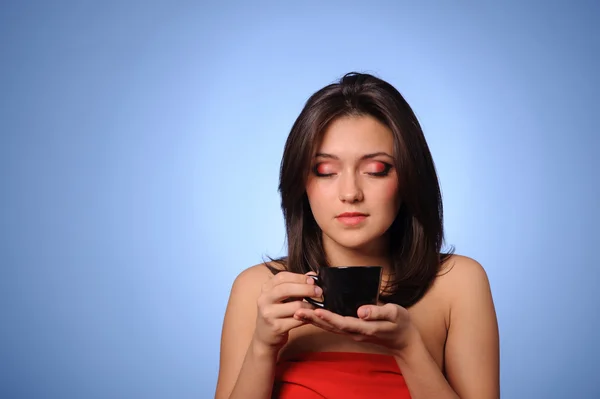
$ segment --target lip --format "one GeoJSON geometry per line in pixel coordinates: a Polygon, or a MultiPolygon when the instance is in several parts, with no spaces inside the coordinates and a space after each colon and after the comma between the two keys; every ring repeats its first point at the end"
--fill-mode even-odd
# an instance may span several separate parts
{"type": "Polygon", "coordinates": [[[363,213],[357,212],[346,212],[341,214],[340,214],[336,217],[340,218],[355,217],[358,217],[362,216],[366,217],[367,215],[363,213]]]}
{"type": "Polygon", "coordinates": [[[364,221],[367,217],[368,215],[362,213],[354,212],[347,212],[339,215],[336,218],[339,222],[347,226],[354,226],[358,225],[364,221]]]}

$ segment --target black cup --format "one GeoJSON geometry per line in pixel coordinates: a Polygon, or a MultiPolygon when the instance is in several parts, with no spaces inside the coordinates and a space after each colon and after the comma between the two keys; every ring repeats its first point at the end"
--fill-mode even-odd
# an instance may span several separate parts
{"type": "Polygon", "coordinates": [[[374,305],[378,303],[381,278],[383,268],[380,266],[349,266],[345,267],[329,267],[325,268],[321,271],[319,276],[309,276],[315,279],[316,284],[323,289],[323,302],[310,298],[305,298],[305,300],[315,306],[323,308],[343,316],[350,316],[357,317],[357,312],[358,308],[364,305],[374,305]]]}

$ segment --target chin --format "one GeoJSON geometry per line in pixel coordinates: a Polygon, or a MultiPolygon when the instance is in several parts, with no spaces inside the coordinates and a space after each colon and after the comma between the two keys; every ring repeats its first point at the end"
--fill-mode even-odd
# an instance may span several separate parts
{"type": "Polygon", "coordinates": [[[378,236],[374,236],[365,234],[354,234],[352,235],[337,235],[329,236],[336,244],[345,248],[356,250],[360,250],[367,249],[373,245],[382,237],[378,236]]]}

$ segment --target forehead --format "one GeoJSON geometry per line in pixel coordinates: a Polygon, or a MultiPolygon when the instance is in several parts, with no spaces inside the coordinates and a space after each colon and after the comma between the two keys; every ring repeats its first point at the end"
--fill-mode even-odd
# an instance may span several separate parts
{"type": "Polygon", "coordinates": [[[335,120],[327,127],[317,148],[317,152],[332,154],[339,156],[351,156],[368,153],[383,151],[391,154],[393,149],[393,135],[390,129],[373,117],[369,116],[345,116],[335,120]]]}

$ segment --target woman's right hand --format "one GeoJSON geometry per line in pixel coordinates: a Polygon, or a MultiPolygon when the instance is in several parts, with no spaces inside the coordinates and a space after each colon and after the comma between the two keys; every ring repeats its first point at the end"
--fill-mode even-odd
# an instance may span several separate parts
{"type": "Polygon", "coordinates": [[[321,288],[315,285],[313,279],[305,275],[283,271],[277,274],[263,284],[262,291],[257,301],[257,317],[253,340],[253,344],[261,350],[276,355],[287,342],[290,330],[308,323],[293,317],[294,313],[301,308],[313,309],[314,307],[302,299],[306,297],[319,297],[323,294],[321,288]],[[295,299],[290,301],[287,299],[295,299]]]}

